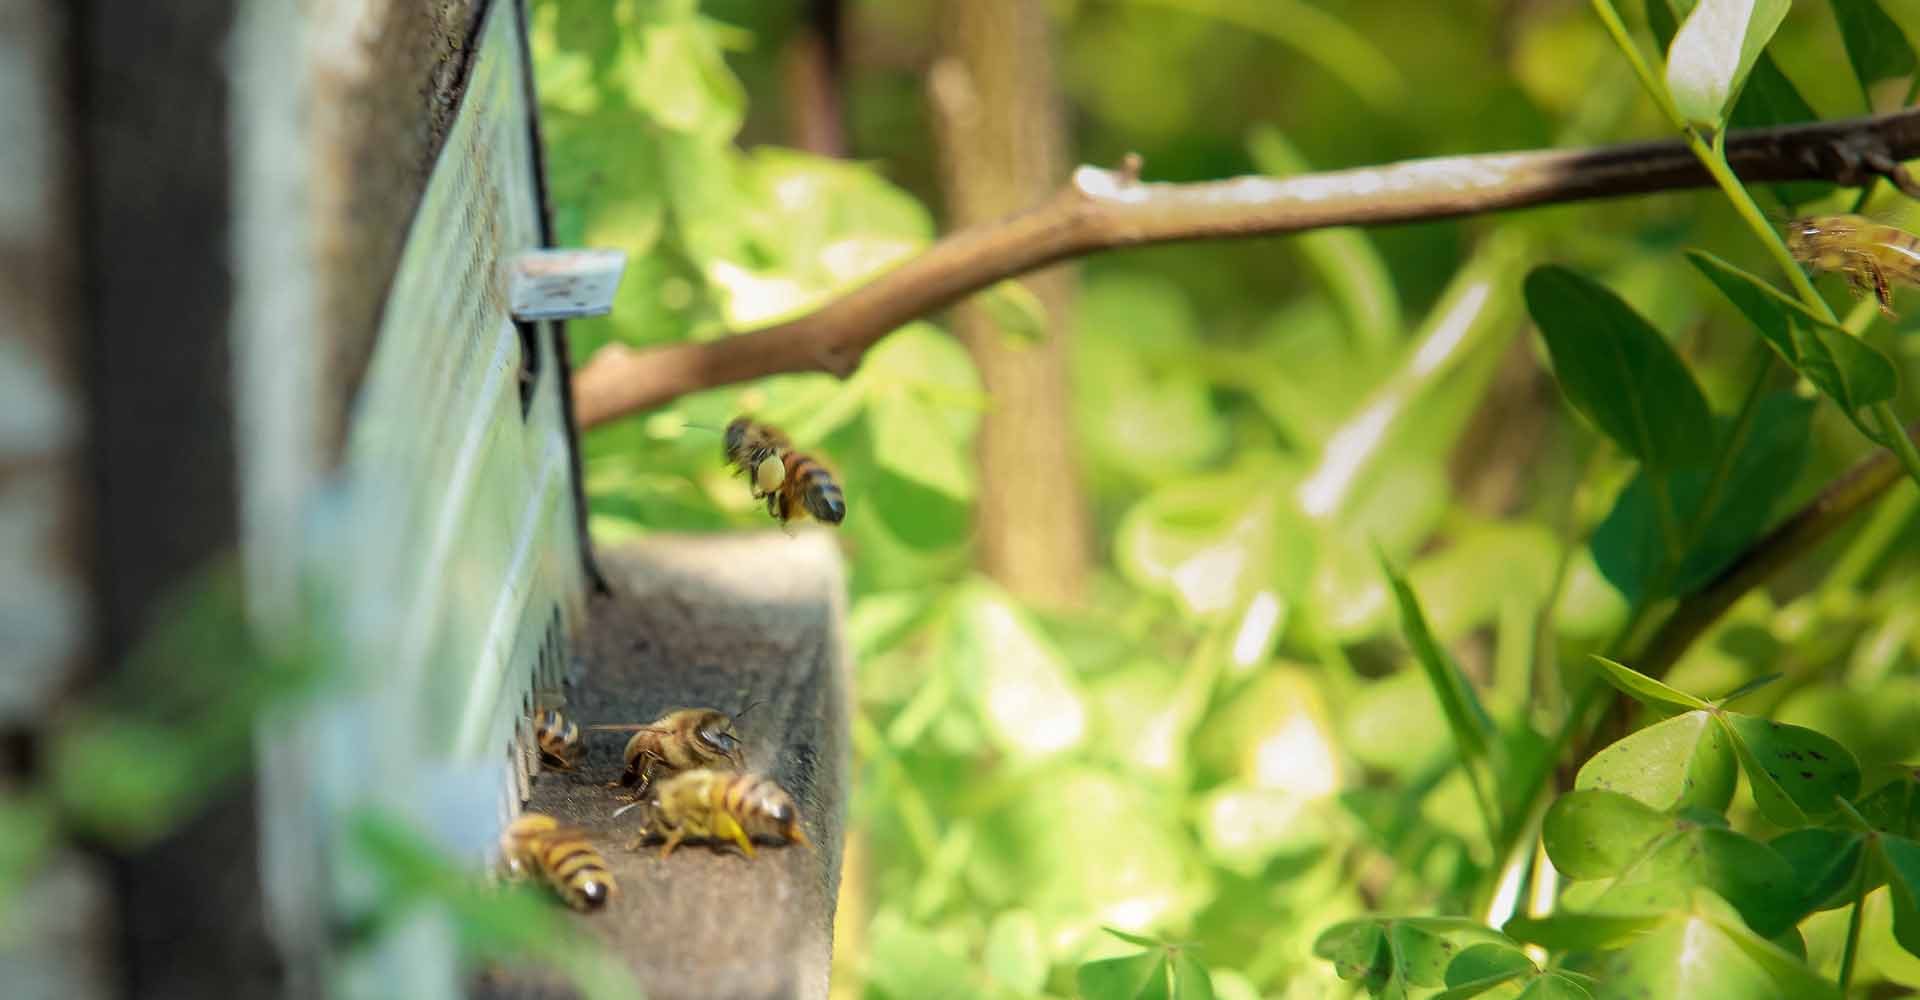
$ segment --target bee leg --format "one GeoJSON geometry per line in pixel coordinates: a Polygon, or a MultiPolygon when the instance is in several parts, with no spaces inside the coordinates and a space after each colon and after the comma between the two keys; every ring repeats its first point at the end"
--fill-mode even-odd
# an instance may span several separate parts
{"type": "Polygon", "coordinates": [[[1873,282],[1873,289],[1881,312],[1890,319],[1897,319],[1897,315],[1892,308],[1892,294],[1890,284],[1883,270],[1876,264],[1869,264],[1869,272],[1873,282]]]}
{"type": "Polygon", "coordinates": [[[670,856],[673,851],[680,843],[684,837],[684,833],[677,830],[667,837],[660,856],[663,861],[670,856]]]}
{"type": "Polygon", "coordinates": [[[715,833],[738,844],[747,857],[752,858],[756,856],[751,839],[738,821],[729,815],[722,813],[717,818],[715,833]]]}

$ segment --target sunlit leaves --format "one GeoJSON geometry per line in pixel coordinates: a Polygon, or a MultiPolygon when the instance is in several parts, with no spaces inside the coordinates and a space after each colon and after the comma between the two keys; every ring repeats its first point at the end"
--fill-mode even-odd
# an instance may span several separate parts
{"type": "Polygon", "coordinates": [[[1814,730],[1728,711],[1720,716],[1736,739],[1735,744],[1754,789],[1755,798],[1763,813],[1773,822],[1786,826],[1801,825],[1807,816],[1824,816],[1836,810],[1835,797],[1851,799],[1860,789],[1860,769],[1852,754],[1837,742],[1814,730]]]}
{"type": "Polygon", "coordinates": [[[1754,64],[1791,6],[1789,0],[1700,0],[1676,32],[1668,54],[1666,80],[1669,92],[1682,116],[1693,123],[1717,130],[1733,98],[1738,94],[1754,64]]]}
{"type": "Polygon", "coordinates": [[[1554,865],[1564,874],[1575,879],[1593,879],[1613,876],[1644,854],[1649,844],[1671,831],[1671,821],[1663,814],[1624,794],[1587,788],[1560,796],[1549,810],[1543,826],[1543,840],[1554,865]]]}
{"type": "Polygon", "coordinates": [[[1705,711],[1693,711],[1648,726],[1606,747],[1581,767],[1576,778],[1576,788],[1617,792],[1634,798],[1658,811],[1689,806],[1717,811],[1725,808],[1732,798],[1737,774],[1736,759],[1726,736],[1705,711]]]}
{"type": "Polygon", "coordinates": [[[1225,620],[1264,590],[1289,599],[1303,592],[1313,565],[1314,535],[1298,529],[1282,496],[1289,470],[1264,462],[1209,476],[1193,476],[1155,490],[1128,510],[1116,531],[1115,560],[1122,573],[1143,590],[1172,596],[1184,613],[1201,622],[1225,620]]]}
{"type": "Polygon", "coordinates": [[[1023,910],[1010,910],[997,915],[987,930],[984,957],[985,970],[995,982],[1016,994],[1025,995],[1040,993],[1048,968],[1047,954],[1038,923],[1030,912],[1023,910]]]}
{"type": "Polygon", "coordinates": [[[1603,657],[1594,657],[1595,661],[1602,669],[1606,680],[1623,692],[1647,704],[1664,706],[1670,709],[1701,710],[1711,708],[1705,701],[1603,657]]]}
{"type": "Polygon", "coordinates": [[[1688,369],[1668,343],[1639,314],[1605,287],[1563,267],[1540,267],[1529,274],[1524,285],[1528,309],[1546,341],[1560,387],[1570,403],[1627,452],[1658,471],[1706,461],[1710,456],[1714,433],[1706,401],[1688,369]]]}
{"type": "MultiPolygon", "coordinates": [[[[1643,702],[1670,708],[1693,708],[1688,713],[1655,725],[1604,750],[1582,769],[1580,787],[1606,787],[1639,797],[1657,808],[1670,808],[1665,802],[1681,773],[1679,745],[1720,737],[1746,772],[1758,807],[1771,822],[1790,828],[1806,825],[1809,815],[1822,816],[1836,809],[1834,797],[1850,798],[1859,791],[1860,769],[1851,752],[1827,736],[1805,728],[1726,711],[1612,661],[1596,658],[1610,683],[1643,702]]],[[[1691,775],[1680,781],[1681,800],[1717,811],[1725,807],[1723,780],[1695,781],[1691,775]],[[1693,798],[1703,792],[1711,797],[1704,800],[1693,798]]],[[[1698,766],[1717,780],[1725,751],[1715,745],[1703,759],[1700,747],[1687,757],[1686,771],[1698,766]]]]}
{"type": "Polygon", "coordinates": [[[1077,424],[1103,475],[1128,481],[1156,481],[1197,467],[1218,455],[1227,443],[1227,427],[1210,400],[1209,387],[1199,365],[1202,340],[1185,291],[1165,280],[1091,281],[1076,305],[1073,372],[1077,424]]]}
{"type": "Polygon", "coordinates": [[[1711,897],[1695,896],[1689,909],[1677,911],[1618,951],[1607,953],[1597,970],[1598,985],[1594,991],[1595,1000],[1624,1000],[1648,997],[1686,997],[1707,1000],[1818,1000],[1837,996],[1831,981],[1817,975],[1800,960],[1746,928],[1737,916],[1711,897]]]}
{"type": "Polygon", "coordinates": [[[1688,259],[1750,320],[1779,355],[1838,405],[1871,439],[1879,436],[1860,421],[1859,409],[1892,399],[1897,391],[1897,375],[1890,359],[1829,321],[1817,316],[1764,281],[1704,251],[1689,250],[1688,259]]]}
{"type": "Polygon", "coordinates": [[[1487,943],[1511,946],[1510,939],[1484,926],[1461,918],[1371,918],[1342,922],[1326,929],[1313,944],[1314,954],[1333,963],[1340,978],[1360,983],[1376,998],[1406,998],[1417,989],[1446,986],[1445,974],[1455,955],[1475,945],[1487,943]]]}
{"type": "Polygon", "coordinates": [[[1484,760],[1489,757],[1495,736],[1493,723],[1457,665],[1432,636],[1421,610],[1418,598],[1402,577],[1382,558],[1381,565],[1392,589],[1400,612],[1403,634],[1432,687],[1463,757],[1469,760],[1484,760]]]}
{"type": "Polygon", "coordinates": [[[1448,966],[1445,975],[1446,990],[1436,995],[1432,1000],[1466,1000],[1500,990],[1492,995],[1520,1000],[1588,1000],[1590,995],[1583,984],[1571,976],[1560,973],[1544,973],[1518,948],[1509,944],[1484,943],[1465,948],[1448,966]]]}
{"type": "Polygon", "coordinates": [[[1031,755],[1055,753],[1078,743],[1085,734],[1086,714],[1067,664],[1025,612],[994,586],[978,582],[956,598],[951,611],[947,654],[954,674],[966,683],[976,708],[996,743],[1009,752],[1031,755]]]}
{"type": "Polygon", "coordinates": [[[1213,984],[1207,970],[1185,947],[1167,944],[1109,929],[1110,933],[1130,943],[1145,946],[1150,950],[1134,955],[1095,961],[1081,966],[1076,976],[1081,996],[1087,1000],[1214,1000],[1213,984]]]}

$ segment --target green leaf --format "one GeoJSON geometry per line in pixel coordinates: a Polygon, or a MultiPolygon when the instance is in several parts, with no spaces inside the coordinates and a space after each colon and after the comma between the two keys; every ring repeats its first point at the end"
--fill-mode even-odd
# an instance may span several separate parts
{"type": "Polygon", "coordinates": [[[1612,791],[1627,795],[1656,810],[1668,811],[1690,806],[1717,812],[1725,809],[1733,796],[1738,771],[1735,756],[1728,739],[1707,711],[1694,711],[1648,726],[1606,747],[1584,764],[1576,775],[1575,788],[1612,791]]]}
{"type": "Polygon", "coordinates": [[[1678,29],[1668,52],[1666,82],[1675,104],[1686,121],[1717,130],[1753,66],[1790,8],[1790,0],[1700,0],[1678,29]]]}
{"type": "MultiPolygon", "coordinates": [[[[1794,84],[1779,68],[1770,55],[1763,50],[1759,55],[1729,118],[1730,126],[1736,128],[1762,127],[1811,121],[1818,117],[1794,84]]],[[[1646,14],[1660,51],[1668,52],[1677,29],[1672,5],[1666,0],[1647,0],[1646,14]]],[[[1776,190],[1782,187],[1805,187],[1801,201],[1832,188],[1830,183],[1775,185],[1776,190]]],[[[1692,0],[1685,0],[1683,10],[1692,11],[1692,0]]]]}
{"type": "MultiPolygon", "coordinates": [[[[1789,491],[1807,461],[1813,403],[1784,392],[1763,398],[1709,514],[1699,512],[1710,484],[1710,469],[1690,466],[1668,476],[1669,492],[1678,523],[1704,525],[1693,547],[1685,554],[1664,598],[1687,596],[1715,576],[1760,535],[1779,499],[1789,491]]],[[[1650,479],[1643,470],[1623,488],[1607,516],[1594,531],[1591,544],[1596,565],[1629,603],[1641,603],[1663,569],[1666,549],[1650,479]]],[[[1719,420],[1722,442],[1731,430],[1732,420],[1719,420]]]]}
{"type": "Polygon", "coordinates": [[[1512,946],[1512,940],[1480,924],[1460,918],[1366,918],[1342,922],[1324,930],[1313,945],[1314,955],[1333,962],[1337,974],[1344,980],[1358,981],[1376,996],[1405,996],[1410,988],[1435,988],[1443,985],[1446,967],[1458,952],[1484,942],[1512,946]]]}
{"type": "Polygon", "coordinates": [[[1665,470],[1710,461],[1714,430],[1705,398],[1683,362],[1661,335],[1627,304],[1602,285],[1567,269],[1549,266],[1537,268],[1526,278],[1524,291],[1528,309],[1546,341],[1562,391],[1571,405],[1628,452],[1655,470],[1665,470]]]}
{"type": "Polygon", "coordinates": [[[1899,384],[1895,368],[1887,357],[1762,280],[1702,250],[1688,250],[1689,260],[1755,325],[1779,355],[1823,393],[1835,401],[1864,434],[1877,441],[1880,435],[1861,420],[1859,409],[1894,398],[1899,384]]]}
{"type": "Polygon", "coordinates": [[[1135,955],[1086,963],[1079,968],[1076,978],[1081,996],[1087,1000],[1171,1000],[1168,984],[1168,966],[1166,953],[1160,949],[1135,955]]]}
{"type": "Polygon", "coordinates": [[[1446,990],[1433,1000],[1467,1000],[1514,979],[1535,974],[1538,970],[1524,952],[1510,945],[1487,943],[1475,945],[1464,950],[1448,965],[1445,975],[1446,990]]]}
{"type": "Polygon", "coordinates": [[[1544,917],[1514,917],[1502,930],[1519,940],[1540,945],[1551,950],[1598,950],[1620,943],[1661,920],[1661,915],[1645,915],[1586,913],[1563,908],[1544,917]]]}
{"type": "Polygon", "coordinates": [[[1674,823],[1669,817],[1624,794],[1596,789],[1576,790],[1558,798],[1550,808],[1543,823],[1542,840],[1549,857],[1559,871],[1576,880],[1613,877],[1644,856],[1650,844],[1672,832],[1674,823]]]}
{"type": "Polygon", "coordinates": [[[1855,75],[1864,93],[1874,81],[1907,76],[1915,70],[1916,62],[1914,50],[1899,25],[1888,16],[1877,0],[1830,0],[1855,75]]]}
{"type": "Polygon", "coordinates": [[[1186,949],[1175,949],[1170,954],[1174,989],[1173,1000],[1213,1000],[1214,994],[1212,979],[1207,969],[1186,949]]]}
{"type": "Polygon", "coordinates": [[[1894,905],[1894,936],[1904,949],[1920,956],[1920,843],[1894,836],[1880,836],[1877,845],[1888,872],[1888,881],[1894,905]]]}
{"type": "Polygon", "coordinates": [[[1596,972],[1600,984],[1593,995],[1598,1000],[1642,1000],[1653,997],[1699,1000],[1823,1000],[1838,997],[1832,982],[1817,975],[1800,960],[1741,925],[1738,917],[1708,897],[1696,897],[1691,911],[1675,913],[1619,951],[1606,954],[1596,972]]]}
{"type": "Polygon", "coordinates": [[[1400,613],[1403,635],[1425,672],[1446,717],[1463,759],[1486,759],[1495,733],[1494,725],[1463,673],[1429,631],[1417,595],[1381,553],[1379,561],[1393,591],[1400,613]]]}
{"type": "Polygon", "coordinates": [[[1007,279],[996,283],[980,293],[977,300],[991,318],[993,323],[1010,342],[1023,345],[1033,345],[1045,342],[1050,324],[1044,303],[1026,284],[1016,279],[1007,279]]]}
{"type": "Polygon", "coordinates": [[[1860,862],[1863,839],[1858,833],[1812,827],[1787,832],[1769,842],[1769,846],[1786,860],[1795,872],[1794,882],[1799,897],[1798,908],[1805,914],[1841,906],[1852,901],[1851,884],[1860,862]]]}
{"type": "Polygon", "coordinates": [[[1706,702],[1605,657],[1593,656],[1603,669],[1605,678],[1616,688],[1634,699],[1650,706],[1697,710],[1706,710],[1712,707],[1706,702]]]}
{"type": "Polygon", "coordinates": [[[1030,616],[997,587],[978,581],[957,592],[949,619],[947,665],[970,697],[988,732],[1003,751],[1018,756],[1045,756],[1078,744],[1086,735],[1086,710],[1068,664],[1030,616]]]}
{"type": "Polygon", "coordinates": [[[1101,929],[1106,933],[1122,941],[1146,948],[1164,948],[1164,942],[1154,938],[1127,932],[1108,926],[1103,925],[1101,929]]]}
{"type": "Polygon", "coordinates": [[[1744,714],[1724,713],[1722,719],[1735,738],[1735,748],[1748,772],[1757,803],[1770,821],[1785,827],[1804,825],[1806,816],[1825,816],[1837,810],[1836,797],[1850,799],[1859,792],[1860,769],[1851,752],[1834,740],[1814,730],[1744,714]],[[1781,808],[1775,789],[1795,806],[1792,810],[1781,808]]]}
{"type": "Polygon", "coordinates": [[[1864,797],[1857,804],[1857,810],[1876,830],[1912,839],[1920,835],[1920,770],[1905,768],[1900,776],[1864,797]]]}
{"type": "Polygon", "coordinates": [[[926,324],[915,323],[891,334],[868,352],[856,381],[865,393],[875,464],[895,475],[959,502],[970,500],[975,492],[972,439],[985,405],[982,384],[964,347],[926,324]]]}
{"type": "Polygon", "coordinates": [[[989,975],[999,984],[1018,994],[1038,994],[1044,986],[1048,970],[1046,949],[1038,922],[1029,910],[1011,910],[1000,913],[988,927],[984,952],[984,964],[989,975]]]}
{"type": "Polygon", "coordinates": [[[1556,973],[1547,973],[1534,978],[1514,1000],[1592,1000],[1593,994],[1582,984],[1569,976],[1556,973]]]}
{"type": "Polygon", "coordinates": [[[1735,907],[1747,924],[1764,937],[1776,936],[1801,916],[1793,867],[1766,845],[1732,830],[1680,820],[1673,823],[1672,831],[1631,864],[1586,908],[1589,912],[1645,915],[1661,913],[1686,904],[1691,888],[1707,888],[1735,907]]]}
{"type": "Polygon", "coordinates": [[[976,969],[958,954],[940,935],[910,923],[893,909],[883,909],[873,918],[866,964],[868,984],[892,1000],[960,1000],[981,995],[976,969]]]}

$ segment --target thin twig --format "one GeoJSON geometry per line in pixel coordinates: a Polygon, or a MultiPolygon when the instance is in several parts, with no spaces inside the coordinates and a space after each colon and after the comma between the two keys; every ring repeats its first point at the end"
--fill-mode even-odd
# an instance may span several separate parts
{"type": "MultiPolygon", "coordinates": [[[[579,423],[584,428],[665,404],[685,394],[779,373],[807,371],[851,372],[867,348],[891,330],[1002,280],[1054,262],[1106,249],[1166,242],[1275,235],[1333,226],[1390,224],[1450,218],[1536,205],[1709,186],[1714,180],[1681,140],[1590,148],[1446,157],[1281,178],[1255,176],[1192,184],[1142,182],[1128,172],[1081,166],[1068,185],[1033,210],[950,234],[916,257],[806,315],[760,330],[708,341],[640,350],[612,346],[597,353],[574,377],[579,423]]],[[[1882,174],[1911,189],[1898,161],[1920,155],[1920,108],[1875,117],[1743,131],[1728,140],[1728,161],[1743,182],[1822,179],[1855,186],[1882,174]]]]}
{"type": "MultiPolygon", "coordinates": [[[[1637,668],[1655,677],[1665,672],[1705,630],[1739,599],[1836,531],[1902,479],[1903,469],[1892,453],[1882,450],[1859,463],[1753,545],[1704,587],[1683,600],[1650,640],[1637,668]]],[[[1910,440],[1920,435],[1920,421],[1906,428],[1910,440]]]]}

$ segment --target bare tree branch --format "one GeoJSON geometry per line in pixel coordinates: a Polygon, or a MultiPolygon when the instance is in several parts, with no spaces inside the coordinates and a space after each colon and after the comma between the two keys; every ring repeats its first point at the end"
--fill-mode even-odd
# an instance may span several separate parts
{"type": "MultiPolygon", "coordinates": [[[[898,326],[1002,280],[1060,260],[1111,248],[1178,241],[1276,235],[1332,226],[1379,225],[1449,218],[1546,204],[1709,186],[1713,180],[1679,140],[1588,148],[1430,158],[1379,166],[1279,178],[1255,176],[1187,184],[1141,182],[1132,162],[1119,171],[1082,166],[1067,185],[1042,205],[1001,220],[956,231],[914,258],[808,314],[777,325],[712,341],[637,350],[613,346],[596,353],[574,378],[579,423],[583,428],[665,404],[685,394],[774,374],[817,370],[846,375],[873,343],[898,326]]],[[[1920,154],[1920,108],[1874,117],[1737,132],[1728,138],[1728,157],[1736,173],[1748,183],[1824,179],[1853,187],[1883,175],[1911,196],[1920,197],[1920,187],[1898,164],[1920,154]]]]}

